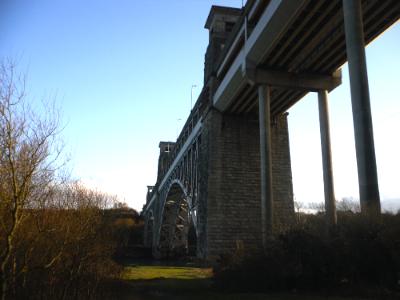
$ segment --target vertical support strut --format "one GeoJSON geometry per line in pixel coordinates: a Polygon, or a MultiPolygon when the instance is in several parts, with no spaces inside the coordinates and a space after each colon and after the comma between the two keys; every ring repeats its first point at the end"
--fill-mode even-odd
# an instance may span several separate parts
{"type": "Polygon", "coordinates": [[[272,179],[272,166],[271,143],[271,130],[270,126],[271,122],[270,111],[270,86],[266,85],[261,85],[258,87],[259,107],[259,116],[260,138],[260,152],[261,186],[262,231],[262,238],[264,249],[266,248],[267,240],[272,233],[273,223],[273,202],[272,179]]]}
{"type": "Polygon", "coordinates": [[[344,20],[345,25],[346,45],[349,70],[354,128],[357,162],[359,186],[360,200],[362,212],[371,217],[380,215],[380,201],[376,162],[374,145],[373,130],[367,72],[362,14],[361,0],[343,0],[344,20]]]}
{"type": "Polygon", "coordinates": [[[322,90],[318,92],[319,114],[320,131],[321,141],[322,159],[323,169],[324,191],[325,200],[326,218],[328,225],[335,225],[337,222],[335,199],[333,176],[333,169],[331,149],[330,129],[329,118],[328,98],[328,94],[326,90],[322,90]]]}

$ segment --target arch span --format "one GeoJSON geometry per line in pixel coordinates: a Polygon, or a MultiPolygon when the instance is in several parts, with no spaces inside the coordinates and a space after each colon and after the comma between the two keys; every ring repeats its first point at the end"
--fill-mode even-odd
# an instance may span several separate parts
{"type": "Polygon", "coordinates": [[[166,194],[162,211],[157,246],[153,250],[155,256],[159,258],[185,256],[189,254],[189,250],[188,237],[190,225],[193,224],[191,209],[191,201],[183,184],[178,180],[172,181],[166,194]]]}

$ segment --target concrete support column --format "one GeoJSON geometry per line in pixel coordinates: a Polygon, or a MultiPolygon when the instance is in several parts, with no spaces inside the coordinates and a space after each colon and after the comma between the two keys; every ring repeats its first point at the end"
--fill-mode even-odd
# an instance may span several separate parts
{"type": "Polygon", "coordinates": [[[261,85],[258,87],[259,109],[260,144],[260,157],[261,179],[261,189],[262,231],[262,238],[264,249],[267,245],[267,239],[272,234],[273,222],[273,202],[272,179],[272,162],[271,143],[270,100],[270,86],[266,85],[261,85]]]}
{"type": "Polygon", "coordinates": [[[364,36],[362,14],[361,0],[343,0],[344,20],[345,25],[346,45],[349,70],[354,128],[357,162],[360,199],[362,212],[367,215],[372,217],[380,214],[380,201],[375,154],[372,122],[370,102],[366,61],[365,53],[364,36]]]}
{"type": "Polygon", "coordinates": [[[322,90],[318,92],[319,114],[320,131],[321,139],[322,160],[323,168],[324,192],[325,198],[326,220],[329,225],[335,225],[337,221],[335,199],[334,189],[333,174],[332,160],[331,149],[330,130],[329,119],[328,98],[328,94],[326,90],[322,90]]]}

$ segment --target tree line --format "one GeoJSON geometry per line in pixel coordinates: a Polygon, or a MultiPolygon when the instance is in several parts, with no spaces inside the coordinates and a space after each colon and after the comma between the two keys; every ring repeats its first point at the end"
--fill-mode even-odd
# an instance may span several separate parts
{"type": "Polygon", "coordinates": [[[126,230],[132,229],[132,224],[114,220],[115,226],[110,226],[110,207],[115,206],[115,198],[103,193],[88,189],[78,182],[71,181],[66,174],[62,151],[63,147],[60,137],[60,118],[57,110],[51,102],[43,105],[40,115],[28,104],[25,92],[25,78],[17,73],[15,64],[9,61],[3,61],[0,65],[0,299],[87,299],[98,298],[108,292],[101,289],[101,281],[119,276],[121,268],[111,259],[121,241],[125,240],[126,230]]]}

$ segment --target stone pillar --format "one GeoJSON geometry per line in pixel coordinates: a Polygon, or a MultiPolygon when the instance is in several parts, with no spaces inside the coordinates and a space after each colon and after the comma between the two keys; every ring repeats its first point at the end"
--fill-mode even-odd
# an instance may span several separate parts
{"type": "Polygon", "coordinates": [[[322,90],[318,92],[319,114],[320,131],[321,139],[322,161],[323,169],[324,191],[325,200],[326,218],[328,224],[333,225],[337,223],[335,199],[334,189],[333,174],[332,160],[331,149],[330,130],[329,119],[328,98],[328,94],[326,90],[322,90]]]}
{"type": "Polygon", "coordinates": [[[372,120],[369,93],[364,40],[361,0],[343,0],[343,5],[346,41],[347,56],[349,69],[352,105],[354,129],[357,160],[359,188],[361,207],[362,212],[367,215],[372,217],[380,214],[380,201],[376,162],[374,144],[372,120]]]}
{"type": "Polygon", "coordinates": [[[273,200],[272,177],[272,155],[271,150],[270,105],[270,86],[266,85],[261,85],[258,87],[259,107],[259,116],[260,138],[260,153],[261,185],[261,206],[262,220],[261,218],[262,230],[261,228],[263,246],[266,247],[268,236],[272,235],[273,221],[273,200]]]}

